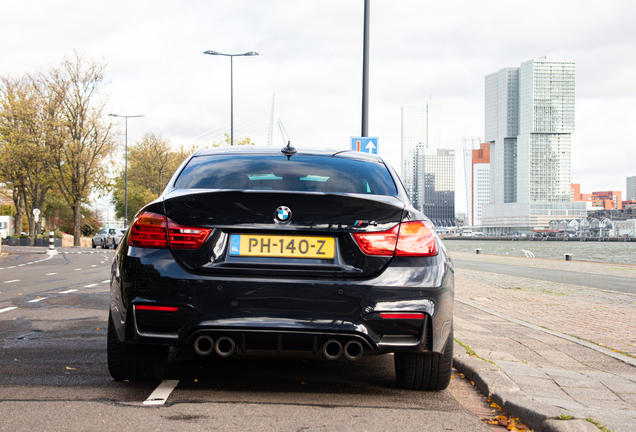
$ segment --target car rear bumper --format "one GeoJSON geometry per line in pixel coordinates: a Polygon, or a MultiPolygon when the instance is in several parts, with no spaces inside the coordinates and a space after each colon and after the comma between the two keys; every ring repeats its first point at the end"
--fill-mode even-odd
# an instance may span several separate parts
{"type": "Polygon", "coordinates": [[[366,350],[380,353],[409,351],[422,352],[442,352],[452,324],[454,280],[452,266],[441,257],[419,259],[395,258],[383,272],[370,279],[324,280],[302,280],[285,278],[223,277],[189,273],[176,263],[169,250],[131,248],[124,245],[119,250],[113,263],[113,274],[111,285],[111,310],[120,341],[181,346],[192,345],[197,338],[203,335],[215,340],[224,337],[232,339],[237,347],[237,353],[248,353],[254,350],[279,354],[305,352],[316,354],[316,349],[329,340],[337,340],[344,345],[349,341],[359,341],[366,350]],[[421,313],[421,319],[388,319],[381,316],[382,312],[400,312],[421,313]],[[176,311],[140,310],[136,307],[151,305],[174,307],[176,311]]]}

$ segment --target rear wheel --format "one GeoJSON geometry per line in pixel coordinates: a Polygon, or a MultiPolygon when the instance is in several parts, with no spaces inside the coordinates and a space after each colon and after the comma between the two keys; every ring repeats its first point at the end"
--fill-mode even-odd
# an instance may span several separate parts
{"type": "Polygon", "coordinates": [[[92,248],[95,249],[96,247],[96,245],[93,239],[92,242],[92,248]]]}
{"type": "Polygon", "coordinates": [[[109,314],[108,330],[107,334],[107,348],[108,368],[111,376],[116,380],[145,381],[153,381],[162,379],[164,370],[168,355],[169,347],[149,345],[131,345],[119,343],[111,315],[109,314]]]}
{"type": "Polygon", "coordinates": [[[446,344],[445,350],[442,354],[434,353],[395,353],[394,356],[397,384],[399,388],[406,389],[433,391],[438,391],[446,389],[449,386],[452,369],[453,345],[453,329],[452,326],[446,344]]]}

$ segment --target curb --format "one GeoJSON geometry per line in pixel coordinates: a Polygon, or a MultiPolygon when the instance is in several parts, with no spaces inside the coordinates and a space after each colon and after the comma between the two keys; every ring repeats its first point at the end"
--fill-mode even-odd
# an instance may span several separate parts
{"type": "Polygon", "coordinates": [[[599,432],[598,428],[585,420],[574,418],[575,414],[565,409],[561,409],[542,402],[527,398],[516,384],[494,364],[469,355],[462,346],[454,342],[454,352],[461,353],[454,356],[453,361],[453,366],[472,382],[483,393],[489,397],[503,409],[508,415],[519,418],[521,422],[536,432],[599,432]],[[573,420],[560,420],[556,417],[562,414],[571,415],[573,420]]]}

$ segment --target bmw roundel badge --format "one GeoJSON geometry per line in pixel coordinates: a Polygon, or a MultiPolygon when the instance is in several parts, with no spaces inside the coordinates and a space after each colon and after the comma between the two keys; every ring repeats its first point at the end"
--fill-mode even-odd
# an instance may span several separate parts
{"type": "Polygon", "coordinates": [[[288,207],[284,206],[280,206],[276,209],[275,214],[275,221],[281,223],[286,223],[290,221],[292,216],[292,212],[288,207]]]}

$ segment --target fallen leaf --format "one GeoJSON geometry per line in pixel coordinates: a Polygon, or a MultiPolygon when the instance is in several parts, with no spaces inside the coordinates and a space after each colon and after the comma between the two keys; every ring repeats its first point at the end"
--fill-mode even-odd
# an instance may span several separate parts
{"type": "Polygon", "coordinates": [[[96,328],[96,330],[100,330],[100,328],[96,328]]]}
{"type": "Polygon", "coordinates": [[[76,368],[73,368],[66,366],[66,369],[69,370],[76,370],[76,368]]]}
{"type": "Polygon", "coordinates": [[[13,360],[16,362],[19,360],[15,359],[13,360]]]}
{"type": "Polygon", "coordinates": [[[194,382],[198,382],[198,379],[194,379],[194,382]]]}

